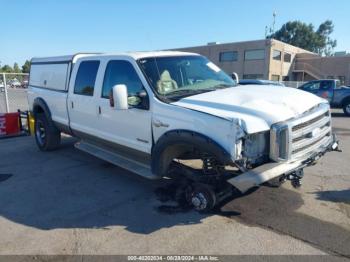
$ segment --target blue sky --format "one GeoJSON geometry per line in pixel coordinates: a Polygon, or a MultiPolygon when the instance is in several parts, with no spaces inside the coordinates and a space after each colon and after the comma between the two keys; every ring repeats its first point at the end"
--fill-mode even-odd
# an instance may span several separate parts
{"type": "Polygon", "coordinates": [[[12,65],[16,61],[22,64],[25,60],[35,56],[49,56],[91,51],[108,52],[143,50],[152,50],[201,45],[212,41],[225,42],[251,40],[264,38],[265,25],[271,25],[273,10],[277,12],[276,29],[289,20],[300,20],[317,26],[327,19],[332,19],[336,27],[333,35],[338,41],[337,50],[350,50],[350,0],[243,0],[129,0],[59,0],[55,1],[47,0],[0,0],[2,24],[0,42],[0,60],[2,65],[7,64],[12,65]]]}

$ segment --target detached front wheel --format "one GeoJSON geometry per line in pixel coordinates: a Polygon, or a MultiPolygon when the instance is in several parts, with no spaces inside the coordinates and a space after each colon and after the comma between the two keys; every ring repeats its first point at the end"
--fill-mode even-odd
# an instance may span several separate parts
{"type": "Polygon", "coordinates": [[[197,184],[197,186],[196,184],[193,192],[192,192],[190,201],[196,211],[205,212],[212,210],[216,204],[216,196],[214,191],[209,185],[201,184],[197,184]]]}
{"type": "Polygon", "coordinates": [[[51,151],[55,149],[59,146],[61,138],[60,132],[54,125],[52,121],[48,120],[44,114],[37,114],[35,120],[35,136],[36,142],[40,150],[45,151],[51,151]]]}

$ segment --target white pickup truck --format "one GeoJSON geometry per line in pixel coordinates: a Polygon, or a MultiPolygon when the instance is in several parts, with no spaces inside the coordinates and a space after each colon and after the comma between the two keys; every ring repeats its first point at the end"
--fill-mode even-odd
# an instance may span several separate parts
{"type": "Polygon", "coordinates": [[[114,55],[96,54],[78,54],[72,56],[33,58],[31,64],[28,98],[31,111],[35,117],[35,136],[38,147],[43,151],[52,150],[60,145],[61,132],[80,138],[75,146],[79,149],[145,177],[153,179],[168,178],[183,179],[186,189],[185,198],[198,210],[207,210],[213,208],[220,198],[232,189],[243,193],[266,182],[278,185],[288,178],[297,187],[303,174],[303,168],[314,163],[327,151],[337,150],[338,142],[332,133],[330,108],[327,101],[312,94],[292,88],[248,85],[240,86],[219,68],[205,57],[191,53],[163,51],[126,53],[114,55]]]}

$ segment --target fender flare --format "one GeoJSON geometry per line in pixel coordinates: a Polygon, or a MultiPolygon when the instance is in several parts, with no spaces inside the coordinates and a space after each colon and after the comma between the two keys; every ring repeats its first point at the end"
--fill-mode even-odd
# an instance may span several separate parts
{"type": "Polygon", "coordinates": [[[171,163],[173,159],[184,153],[195,149],[213,154],[217,159],[220,162],[224,165],[231,164],[233,163],[230,153],[226,150],[214,140],[202,134],[193,131],[185,130],[173,130],[165,133],[160,137],[152,149],[152,159],[151,164],[152,172],[157,175],[161,177],[166,175],[168,168],[171,163]]]}
{"type": "Polygon", "coordinates": [[[40,109],[41,107],[41,109],[45,115],[47,119],[51,121],[52,120],[51,116],[51,112],[47,104],[44,99],[40,98],[42,97],[38,97],[34,99],[33,106],[33,113],[35,117],[38,113],[41,113],[40,109]]]}

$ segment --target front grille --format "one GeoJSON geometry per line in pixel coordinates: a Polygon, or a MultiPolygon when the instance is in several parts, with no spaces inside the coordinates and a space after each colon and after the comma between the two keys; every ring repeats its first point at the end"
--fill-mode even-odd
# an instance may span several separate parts
{"type": "Polygon", "coordinates": [[[307,113],[299,119],[292,121],[291,136],[291,159],[298,159],[306,157],[324,146],[328,145],[331,138],[331,118],[329,108],[325,107],[321,108],[316,108],[307,113]]]}
{"type": "Polygon", "coordinates": [[[270,158],[276,161],[282,161],[280,160],[290,161],[304,159],[313,154],[328,146],[331,140],[331,118],[329,106],[328,104],[321,104],[305,113],[301,117],[273,125],[271,133],[270,158]],[[281,145],[285,145],[281,151],[281,145]],[[286,139],[283,142],[282,139],[286,139]],[[279,134],[284,134],[283,136],[279,134]]]}
{"type": "Polygon", "coordinates": [[[292,132],[297,131],[311,125],[316,122],[320,120],[326,118],[324,117],[329,117],[329,111],[326,112],[326,113],[319,115],[321,116],[316,117],[313,119],[303,123],[297,125],[293,127],[292,128],[292,132]]]}

